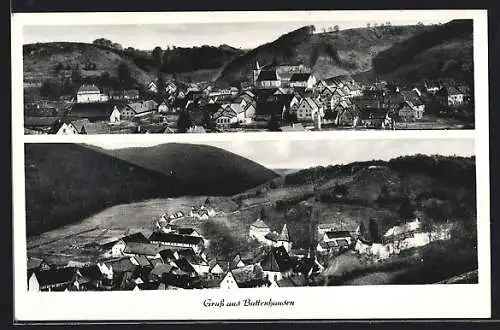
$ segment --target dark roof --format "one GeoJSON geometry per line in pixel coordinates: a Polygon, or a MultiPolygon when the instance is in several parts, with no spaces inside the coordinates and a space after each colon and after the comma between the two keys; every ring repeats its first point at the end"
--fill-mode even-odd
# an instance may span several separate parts
{"type": "Polygon", "coordinates": [[[149,240],[140,232],[136,232],[138,233],[131,234],[123,237],[122,240],[126,243],[132,242],[139,243],[149,243],[149,240]]]}
{"type": "Polygon", "coordinates": [[[93,119],[107,119],[111,114],[113,110],[114,106],[112,103],[76,103],[72,105],[68,115],[70,117],[86,118],[93,119]]]}
{"type": "Polygon", "coordinates": [[[190,235],[195,232],[195,229],[193,228],[178,228],[177,232],[179,233],[177,234],[184,235],[190,235]]]}
{"type": "Polygon", "coordinates": [[[231,270],[231,274],[232,274],[239,288],[249,288],[254,287],[261,286],[269,282],[263,277],[263,273],[254,268],[260,266],[254,265],[247,266],[231,270]]]}
{"type": "Polygon", "coordinates": [[[194,265],[208,265],[208,263],[191,249],[182,249],[177,251],[179,258],[184,258],[190,263],[194,265]]]}
{"type": "Polygon", "coordinates": [[[200,237],[191,236],[187,235],[181,235],[168,233],[154,232],[149,238],[150,241],[164,242],[175,243],[194,245],[196,245],[202,243],[203,243],[203,239],[200,237]]]}
{"type": "Polygon", "coordinates": [[[127,242],[124,251],[124,253],[140,255],[146,255],[153,256],[157,254],[162,250],[164,249],[163,247],[159,246],[156,244],[149,243],[131,242],[127,242]]]}
{"type": "Polygon", "coordinates": [[[268,233],[264,236],[265,238],[274,242],[277,242],[279,235],[277,233],[273,232],[270,232],[268,233]]]}
{"type": "Polygon", "coordinates": [[[284,247],[280,246],[281,247],[276,247],[271,250],[264,258],[264,259],[261,263],[263,270],[268,271],[279,272],[283,272],[291,268],[293,264],[292,263],[289,255],[284,247]]]}
{"type": "Polygon", "coordinates": [[[108,267],[111,266],[113,270],[114,273],[128,272],[132,272],[136,270],[137,266],[135,265],[131,262],[130,258],[126,257],[128,258],[121,258],[121,259],[104,262],[108,267]]]}
{"type": "Polygon", "coordinates": [[[138,262],[139,266],[143,267],[152,266],[148,259],[145,255],[138,255],[133,258],[138,262]]]}
{"type": "Polygon", "coordinates": [[[324,234],[330,239],[342,238],[351,237],[349,231],[329,231],[324,234]]]}
{"type": "Polygon", "coordinates": [[[100,93],[100,91],[98,87],[94,85],[87,85],[83,84],[78,90],[78,93],[100,93]]]}
{"type": "Polygon", "coordinates": [[[81,130],[79,133],[84,134],[90,135],[95,134],[107,134],[111,132],[111,129],[109,125],[105,122],[86,122],[88,123],[83,123],[81,130]]]}
{"type": "Polygon", "coordinates": [[[81,275],[89,279],[99,279],[101,278],[103,274],[102,273],[97,265],[91,265],[89,266],[80,268],[79,271],[81,275]]]}
{"type": "Polygon", "coordinates": [[[307,81],[311,75],[310,73],[294,73],[290,78],[290,82],[305,81],[307,81]]]}
{"type": "Polygon", "coordinates": [[[186,258],[182,258],[175,261],[174,262],[180,270],[189,274],[196,273],[195,269],[192,266],[186,258]]]}
{"type": "Polygon", "coordinates": [[[449,85],[447,86],[443,86],[440,91],[442,94],[443,92],[446,93],[447,95],[451,95],[464,94],[464,92],[459,90],[458,88],[453,85],[449,85]]]}
{"type": "Polygon", "coordinates": [[[131,103],[127,105],[137,114],[139,114],[143,113],[157,110],[158,106],[157,102],[153,100],[147,100],[147,101],[131,103]]]}
{"type": "Polygon", "coordinates": [[[76,278],[76,274],[77,270],[75,267],[66,267],[64,268],[45,270],[35,273],[40,286],[45,286],[59,284],[64,284],[73,282],[76,278]]]}
{"type": "Polygon", "coordinates": [[[416,91],[411,90],[413,91],[402,91],[400,92],[404,99],[405,100],[412,103],[415,106],[419,106],[424,104],[421,99],[416,92],[416,91]]]}
{"type": "Polygon", "coordinates": [[[275,70],[262,70],[259,75],[257,79],[257,81],[275,81],[279,79],[275,70]]]}
{"type": "Polygon", "coordinates": [[[154,266],[153,270],[151,270],[150,274],[153,275],[160,277],[164,274],[169,274],[175,267],[169,264],[158,264],[154,266]]]}

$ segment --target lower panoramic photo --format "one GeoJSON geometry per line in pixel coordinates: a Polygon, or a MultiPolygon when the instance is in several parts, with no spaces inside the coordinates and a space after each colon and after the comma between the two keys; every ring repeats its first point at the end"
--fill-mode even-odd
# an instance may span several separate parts
{"type": "Polygon", "coordinates": [[[477,221],[476,208],[476,169],[473,139],[391,139],[311,140],[201,141],[194,143],[142,143],[128,144],[103,141],[99,144],[41,143],[25,143],[25,183],[27,246],[27,291],[70,291],[214,289],[399,284],[478,283],[477,221]]]}

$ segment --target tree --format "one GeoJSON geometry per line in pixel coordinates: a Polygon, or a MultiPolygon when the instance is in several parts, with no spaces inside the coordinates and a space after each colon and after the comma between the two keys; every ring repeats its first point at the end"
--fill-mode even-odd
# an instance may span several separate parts
{"type": "Polygon", "coordinates": [[[154,48],[152,52],[152,59],[154,64],[158,71],[159,71],[162,65],[163,53],[162,48],[158,46],[154,48]]]}
{"type": "Polygon", "coordinates": [[[371,26],[372,25],[368,22],[367,24],[366,22],[366,27],[369,29],[371,26]]]}
{"type": "Polygon", "coordinates": [[[399,214],[400,218],[404,221],[411,219],[413,219],[415,211],[412,204],[410,200],[407,196],[405,196],[402,201],[399,208],[399,214]]]}
{"type": "Polygon", "coordinates": [[[106,86],[110,86],[111,84],[111,78],[109,72],[105,71],[106,72],[102,72],[100,76],[100,81],[102,85],[106,86]]]}
{"type": "Polygon", "coordinates": [[[374,219],[370,219],[369,222],[369,229],[371,241],[375,243],[379,243],[381,240],[381,236],[378,229],[378,225],[376,221],[374,219]]]}
{"type": "Polygon", "coordinates": [[[129,84],[131,80],[131,76],[129,68],[126,63],[120,63],[117,70],[118,72],[118,78],[122,88],[123,88],[129,84]]]}
{"type": "Polygon", "coordinates": [[[55,75],[58,75],[59,73],[63,68],[63,66],[61,62],[58,62],[54,68],[54,71],[55,75]]]}
{"type": "Polygon", "coordinates": [[[42,97],[57,98],[61,95],[61,89],[60,85],[56,82],[51,80],[45,80],[42,84],[39,91],[42,97]]]}
{"type": "Polygon", "coordinates": [[[266,213],[264,208],[261,208],[259,216],[260,219],[262,220],[266,219],[266,213]]]}
{"type": "Polygon", "coordinates": [[[164,97],[166,96],[166,85],[162,75],[159,73],[158,72],[157,79],[157,85],[158,95],[163,98],[164,97]]]}
{"type": "Polygon", "coordinates": [[[272,110],[270,119],[268,123],[268,130],[273,131],[280,131],[280,126],[278,121],[277,116],[275,111],[273,111],[272,110]]]}
{"type": "Polygon", "coordinates": [[[208,130],[212,130],[215,129],[216,125],[215,121],[213,119],[207,111],[204,111],[203,114],[203,120],[202,118],[203,123],[203,127],[208,130]]]}
{"type": "Polygon", "coordinates": [[[339,32],[340,31],[339,26],[340,25],[335,25],[334,27],[334,31],[337,32],[339,32]]]}
{"type": "Polygon", "coordinates": [[[192,124],[190,115],[189,115],[188,111],[184,110],[180,112],[179,115],[177,122],[177,131],[180,133],[186,133],[189,128],[191,125],[192,124]]]}
{"type": "Polygon", "coordinates": [[[78,69],[74,69],[72,72],[71,77],[71,81],[74,83],[78,84],[82,82],[82,77],[81,73],[78,69]]]}

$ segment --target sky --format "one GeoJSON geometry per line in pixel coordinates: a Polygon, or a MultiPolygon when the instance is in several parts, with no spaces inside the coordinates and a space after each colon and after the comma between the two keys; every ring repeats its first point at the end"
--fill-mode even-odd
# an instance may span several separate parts
{"type": "MultiPolygon", "coordinates": [[[[360,27],[366,27],[367,21],[316,21],[305,20],[301,21],[279,22],[205,23],[121,25],[39,25],[35,26],[25,25],[23,29],[23,43],[49,42],[60,41],[90,43],[97,38],[105,38],[121,44],[124,48],[129,47],[145,50],[151,50],[158,45],[164,50],[167,46],[188,47],[205,45],[218,46],[224,43],[237,48],[248,49],[253,48],[276,39],[283,34],[307,25],[315,25],[316,33],[338,24],[340,29],[344,29],[360,27]]],[[[409,25],[416,24],[420,21],[426,24],[441,23],[436,20],[414,19],[416,20],[391,20],[391,25],[409,25]]],[[[371,25],[385,23],[386,19],[382,21],[372,20],[371,25]]]]}
{"type": "MultiPolygon", "coordinates": [[[[328,139],[316,140],[251,140],[235,139],[231,141],[198,141],[194,144],[206,144],[224,149],[254,161],[271,169],[298,169],[316,166],[324,166],[349,163],[357,161],[380,160],[388,160],[399,156],[412,155],[419,153],[430,155],[437,154],[447,156],[447,155],[470,156],[474,155],[474,139],[375,139],[332,140],[328,139]]],[[[125,142],[109,141],[92,142],[92,144],[102,148],[110,149],[132,147],[151,146],[159,143],[152,142],[130,141],[125,142]]]]}

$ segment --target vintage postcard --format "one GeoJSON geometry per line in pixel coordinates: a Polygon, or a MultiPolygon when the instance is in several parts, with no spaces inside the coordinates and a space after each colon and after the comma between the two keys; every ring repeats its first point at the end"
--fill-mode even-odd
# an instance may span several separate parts
{"type": "Polygon", "coordinates": [[[98,321],[143,320],[164,321],[482,318],[490,317],[489,157],[486,12],[477,10],[429,11],[378,11],[242,12],[36,14],[13,14],[13,120],[15,319],[19,321],[98,321]]]}
{"type": "Polygon", "coordinates": [[[24,105],[23,118],[25,134],[98,134],[240,132],[386,129],[390,130],[449,129],[474,129],[474,19],[459,15],[373,16],[343,15],[339,18],[320,13],[304,16],[292,15],[291,21],[277,21],[272,17],[231,20],[213,20],[205,14],[188,16],[188,20],[168,19],[157,22],[149,20],[137,22],[125,16],[112,21],[93,20],[91,24],[82,20],[68,21],[36,16],[22,23],[22,72],[24,105]]]}

